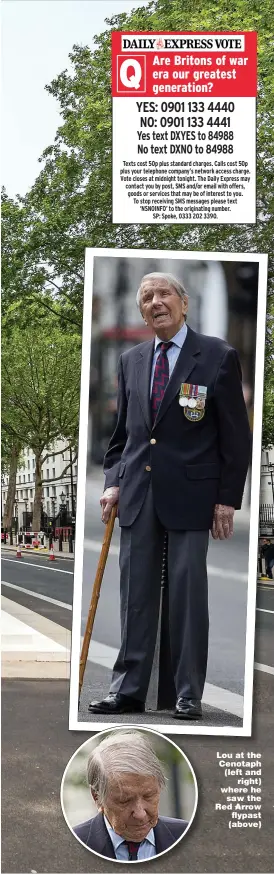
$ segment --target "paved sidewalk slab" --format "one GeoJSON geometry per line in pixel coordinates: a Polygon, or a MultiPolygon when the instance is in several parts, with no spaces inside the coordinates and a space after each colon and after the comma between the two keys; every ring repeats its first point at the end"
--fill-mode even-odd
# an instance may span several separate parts
{"type": "MultiPolygon", "coordinates": [[[[2,687],[2,869],[5,874],[32,872],[42,874],[112,874],[131,874],[132,866],[121,863],[109,863],[81,846],[69,831],[62,814],[60,802],[60,785],[64,770],[71,756],[82,743],[91,736],[91,732],[68,732],[68,703],[69,683],[62,680],[4,680],[2,687]]],[[[217,874],[242,874],[247,871],[251,874],[268,874],[272,873],[273,835],[273,677],[261,674],[255,678],[255,714],[252,738],[229,738],[176,736],[172,738],[184,751],[192,763],[198,780],[199,790],[198,808],[193,826],[180,844],[165,855],[138,867],[138,871],[172,874],[179,871],[194,874],[213,872],[217,874]],[[216,759],[216,751],[221,749],[234,754],[242,749],[261,753],[263,757],[263,826],[261,831],[250,829],[247,840],[240,829],[234,829],[233,840],[224,815],[216,813],[215,804],[220,801],[220,788],[223,784],[223,777],[216,759]]]]}
{"type": "Polygon", "coordinates": [[[2,648],[2,676],[6,677],[23,676],[40,676],[68,677],[70,657],[70,631],[41,615],[29,609],[25,605],[16,603],[2,595],[1,601],[2,605],[2,621],[1,626],[2,648]],[[42,662],[44,667],[39,667],[42,662]]]}

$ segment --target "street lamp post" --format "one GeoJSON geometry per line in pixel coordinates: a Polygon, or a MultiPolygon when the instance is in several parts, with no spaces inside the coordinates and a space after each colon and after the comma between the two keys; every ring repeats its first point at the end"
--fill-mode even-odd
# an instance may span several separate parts
{"type": "Polygon", "coordinates": [[[59,549],[62,553],[63,547],[63,532],[64,516],[65,506],[64,508],[65,495],[63,491],[62,491],[60,495],[61,504],[59,505],[60,521],[59,545],[59,549]]]}
{"type": "Polygon", "coordinates": [[[16,541],[17,543],[18,527],[18,502],[16,498],[14,503],[15,509],[15,531],[16,541]]]}
{"type": "Polygon", "coordinates": [[[271,462],[269,462],[268,467],[268,476],[269,474],[271,478],[271,482],[267,483],[270,485],[271,483],[272,491],[272,501],[274,505],[274,489],[273,474],[274,464],[271,462]]]}
{"type": "Polygon", "coordinates": [[[51,501],[52,505],[52,509],[53,523],[53,537],[55,540],[55,526],[56,522],[55,513],[55,498],[53,497],[51,501]]]}
{"type": "Polygon", "coordinates": [[[72,454],[72,450],[71,445],[69,449],[70,457],[70,470],[71,490],[71,505],[72,517],[73,519],[75,514],[74,507],[74,503],[73,484],[73,473],[72,454]]]}

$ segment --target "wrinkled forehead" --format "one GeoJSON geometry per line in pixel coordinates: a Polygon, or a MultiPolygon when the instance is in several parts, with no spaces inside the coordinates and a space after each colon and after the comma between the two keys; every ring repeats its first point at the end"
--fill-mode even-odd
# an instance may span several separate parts
{"type": "Polygon", "coordinates": [[[126,795],[132,797],[150,791],[156,794],[159,792],[159,784],[157,778],[151,775],[147,775],[129,772],[116,772],[109,774],[107,785],[107,797],[119,800],[119,799],[126,795]]]}
{"type": "Polygon", "coordinates": [[[166,279],[158,277],[158,278],[148,279],[141,282],[140,289],[140,296],[143,297],[146,293],[153,292],[158,289],[159,291],[168,289],[172,292],[179,294],[178,293],[173,285],[166,279]]]}

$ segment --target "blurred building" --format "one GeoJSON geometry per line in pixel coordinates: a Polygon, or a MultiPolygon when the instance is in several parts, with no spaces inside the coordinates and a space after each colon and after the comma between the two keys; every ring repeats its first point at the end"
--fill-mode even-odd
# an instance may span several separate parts
{"type": "Polygon", "coordinates": [[[260,536],[263,537],[270,536],[273,543],[274,531],[274,448],[272,448],[267,451],[262,451],[261,476],[260,503],[260,513],[259,526],[260,536]]]}
{"type": "Polygon", "coordinates": [[[193,260],[186,258],[171,259],[167,258],[143,258],[141,254],[139,258],[123,257],[96,256],[94,262],[93,305],[90,384],[90,458],[93,463],[101,463],[116,420],[117,364],[121,352],[151,337],[151,333],[144,323],[136,305],[136,293],[144,274],[156,271],[171,273],[182,281],[189,295],[189,325],[199,332],[227,339],[239,352],[243,373],[243,386],[251,427],[253,419],[253,398],[257,308],[258,264],[251,262],[193,260]]]}
{"type": "MultiPolygon", "coordinates": [[[[76,494],[77,472],[77,463],[72,464],[72,458],[66,442],[60,439],[56,441],[49,449],[44,451],[44,455],[49,454],[42,468],[43,487],[42,492],[42,511],[41,528],[47,527],[47,521],[61,514],[66,525],[65,518],[74,517],[76,494]],[[63,478],[62,473],[67,466],[67,470],[63,478]]],[[[32,526],[33,505],[35,489],[35,456],[31,448],[25,447],[21,455],[21,465],[16,474],[16,487],[14,507],[14,520],[19,530],[28,528],[32,526]]],[[[2,475],[2,517],[6,501],[9,475],[2,475]]]]}

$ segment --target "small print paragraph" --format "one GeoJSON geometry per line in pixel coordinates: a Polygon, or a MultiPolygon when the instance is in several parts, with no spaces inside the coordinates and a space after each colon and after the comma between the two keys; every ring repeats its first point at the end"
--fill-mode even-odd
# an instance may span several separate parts
{"type": "Polygon", "coordinates": [[[227,814],[227,823],[229,828],[261,828],[262,816],[262,757],[260,753],[239,751],[235,753],[217,752],[217,764],[222,770],[223,776],[226,780],[220,788],[220,801],[214,804],[216,812],[227,814]]]}

